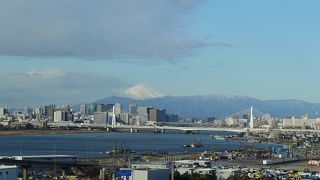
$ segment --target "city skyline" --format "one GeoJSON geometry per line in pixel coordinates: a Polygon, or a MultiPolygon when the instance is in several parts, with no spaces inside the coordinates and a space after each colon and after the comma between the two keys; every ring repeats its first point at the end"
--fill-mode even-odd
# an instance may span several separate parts
{"type": "Polygon", "coordinates": [[[88,3],[84,1],[52,2],[47,0],[40,2],[33,0],[27,3],[12,1],[2,2],[0,8],[0,22],[2,26],[0,33],[0,82],[0,105],[5,106],[18,106],[46,104],[74,104],[94,101],[111,95],[132,97],[140,99],[167,95],[182,96],[214,94],[237,95],[244,95],[261,99],[299,99],[311,102],[320,102],[320,98],[316,91],[319,87],[314,78],[320,75],[317,68],[320,64],[318,48],[320,24],[317,19],[320,14],[318,10],[320,3],[316,1],[271,1],[259,2],[247,1],[167,0],[159,2],[144,0],[138,3],[132,2],[123,3],[115,1],[88,3]]]}

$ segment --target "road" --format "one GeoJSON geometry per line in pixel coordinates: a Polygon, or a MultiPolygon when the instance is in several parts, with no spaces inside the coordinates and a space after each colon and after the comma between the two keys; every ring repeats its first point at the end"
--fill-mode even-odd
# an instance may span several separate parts
{"type": "MultiPolygon", "coordinates": [[[[190,126],[186,127],[180,126],[148,126],[128,125],[109,125],[89,124],[80,124],[64,122],[65,123],[48,123],[49,126],[55,128],[62,127],[66,127],[73,128],[71,127],[80,128],[102,128],[110,130],[113,129],[127,129],[131,131],[136,130],[142,130],[146,129],[155,130],[171,130],[192,131],[218,131],[239,132],[245,132],[249,129],[245,128],[224,128],[212,127],[190,126]]],[[[302,129],[271,129],[272,131],[291,132],[311,132],[320,133],[320,130],[302,129]]],[[[251,132],[263,132],[270,131],[267,129],[257,128],[253,128],[248,130],[251,132]]]]}

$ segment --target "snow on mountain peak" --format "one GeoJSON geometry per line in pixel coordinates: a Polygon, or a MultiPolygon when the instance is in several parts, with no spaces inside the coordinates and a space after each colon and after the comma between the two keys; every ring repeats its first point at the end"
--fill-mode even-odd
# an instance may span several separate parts
{"type": "Polygon", "coordinates": [[[125,93],[128,97],[136,99],[144,99],[160,97],[164,96],[164,95],[150,87],[144,84],[138,84],[125,90],[125,93]]]}

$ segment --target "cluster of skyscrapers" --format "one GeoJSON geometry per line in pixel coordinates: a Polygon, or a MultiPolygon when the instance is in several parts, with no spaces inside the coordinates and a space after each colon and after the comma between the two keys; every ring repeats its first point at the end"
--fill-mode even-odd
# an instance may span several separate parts
{"type": "Polygon", "coordinates": [[[175,114],[168,115],[166,112],[166,109],[160,109],[155,107],[149,106],[139,106],[136,104],[129,104],[129,108],[123,108],[123,105],[118,103],[112,104],[97,104],[93,103],[91,104],[83,104],[79,106],[72,109],[69,105],[63,106],[57,106],[52,104],[47,106],[40,106],[34,109],[29,108],[12,110],[10,114],[7,108],[0,108],[0,121],[9,124],[13,122],[29,122],[33,121],[49,123],[59,123],[70,122],[90,124],[103,125],[120,125],[124,124],[133,125],[153,125],[159,122],[179,121],[179,116],[175,114]]]}
{"type": "Polygon", "coordinates": [[[128,112],[124,112],[122,105],[118,103],[114,104],[91,104],[89,107],[85,105],[80,105],[80,112],[83,114],[93,115],[93,124],[101,124],[99,125],[108,124],[113,125],[122,124],[145,125],[151,125],[157,122],[178,121],[178,115],[167,115],[165,109],[161,109],[149,106],[139,106],[136,104],[129,104],[128,112]]]}

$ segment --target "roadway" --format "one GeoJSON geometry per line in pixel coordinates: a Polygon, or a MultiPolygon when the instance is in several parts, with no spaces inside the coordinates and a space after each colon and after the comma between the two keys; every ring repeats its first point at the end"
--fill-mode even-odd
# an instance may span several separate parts
{"type": "Polygon", "coordinates": [[[129,125],[109,125],[89,124],[84,124],[66,123],[48,123],[49,127],[53,127],[57,128],[62,127],[66,127],[73,128],[71,127],[78,128],[91,128],[118,129],[130,129],[145,130],[149,129],[151,130],[155,129],[162,130],[172,130],[191,131],[220,131],[239,132],[245,132],[248,130],[245,128],[237,128],[239,129],[233,128],[225,128],[205,127],[191,127],[171,126],[149,126],[129,125]]]}
{"type": "MultiPolygon", "coordinates": [[[[172,126],[164,125],[166,126],[158,125],[150,126],[128,125],[110,125],[88,124],[83,124],[71,123],[65,122],[67,123],[48,123],[49,127],[55,128],[59,128],[63,127],[68,128],[90,128],[111,129],[119,129],[140,130],[171,130],[192,131],[220,131],[235,132],[239,133],[241,132],[245,132],[249,129],[246,128],[225,128],[213,127],[191,126],[172,126]]],[[[270,131],[293,132],[307,132],[320,133],[320,130],[304,129],[270,129],[254,128],[248,130],[251,132],[263,132],[270,131]]]]}

